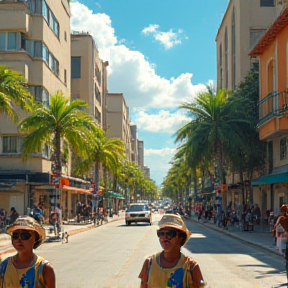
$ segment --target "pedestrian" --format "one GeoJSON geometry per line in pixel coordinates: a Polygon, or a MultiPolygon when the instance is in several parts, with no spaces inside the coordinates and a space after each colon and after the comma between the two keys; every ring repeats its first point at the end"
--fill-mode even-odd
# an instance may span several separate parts
{"type": "Polygon", "coordinates": [[[11,212],[9,218],[9,224],[12,224],[19,216],[19,214],[18,213],[14,207],[11,207],[10,212],[11,212]]]}
{"type": "Polygon", "coordinates": [[[159,222],[159,230],[157,230],[157,235],[159,238],[160,245],[162,246],[163,250],[149,257],[145,260],[141,271],[138,277],[141,279],[141,288],[156,288],[173,287],[192,288],[203,287],[205,284],[198,263],[189,257],[181,253],[181,249],[188,241],[192,233],[187,229],[185,224],[180,215],[170,214],[165,214],[159,222]]]}
{"type": "Polygon", "coordinates": [[[18,217],[14,223],[8,226],[7,232],[11,237],[12,244],[18,253],[13,256],[6,258],[0,265],[0,288],[55,288],[56,286],[55,274],[53,269],[49,262],[42,257],[34,254],[33,250],[39,247],[44,241],[46,237],[45,230],[34,218],[25,215],[18,217]]]}
{"type": "Polygon", "coordinates": [[[66,230],[64,237],[64,242],[67,243],[68,243],[69,234],[68,234],[66,230]]]}
{"type": "Polygon", "coordinates": [[[280,209],[281,214],[277,220],[274,229],[276,229],[277,243],[277,248],[279,249],[279,253],[283,255],[285,255],[284,254],[286,250],[287,235],[288,229],[288,215],[287,217],[288,208],[286,205],[282,205],[280,209]]]}

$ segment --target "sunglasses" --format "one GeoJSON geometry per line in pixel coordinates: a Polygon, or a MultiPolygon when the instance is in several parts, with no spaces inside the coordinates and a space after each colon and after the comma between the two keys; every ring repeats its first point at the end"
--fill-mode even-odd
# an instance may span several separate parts
{"type": "Polygon", "coordinates": [[[163,230],[157,230],[157,236],[160,237],[167,237],[172,238],[177,237],[175,236],[179,233],[177,231],[173,230],[161,231],[163,230]]]}
{"type": "Polygon", "coordinates": [[[12,239],[14,240],[18,240],[20,235],[20,239],[23,240],[27,240],[31,238],[33,236],[28,232],[23,232],[19,233],[17,232],[13,232],[12,235],[12,239]]]}

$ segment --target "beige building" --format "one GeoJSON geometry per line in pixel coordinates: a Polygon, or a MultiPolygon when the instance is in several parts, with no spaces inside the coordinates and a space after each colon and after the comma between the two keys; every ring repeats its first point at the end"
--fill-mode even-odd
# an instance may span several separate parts
{"type": "Polygon", "coordinates": [[[117,138],[122,140],[124,144],[126,153],[126,159],[131,162],[131,137],[130,128],[129,109],[126,104],[125,99],[123,93],[108,93],[107,96],[107,129],[106,134],[108,138],[117,138]]]}
{"type": "Polygon", "coordinates": [[[144,142],[143,140],[139,140],[137,141],[138,151],[138,165],[141,169],[143,172],[144,166],[144,142]]]}
{"type": "MultiPolygon", "coordinates": [[[[253,67],[259,70],[259,64],[258,59],[249,57],[250,50],[264,34],[266,30],[276,17],[276,9],[274,0],[230,0],[216,36],[217,64],[217,87],[220,89],[225,89],[229,91],[233,90],[244,78],[249,70],[253,67]]],[[[240,175],[237,173],[230,173],[226,178],[228,185],[226,189],[228,189],[227,198],[224,196],[225,203],[230,201],[234,204],[241,206],[245,200],[249,198],[249,188],[244,185],[245,193],[242,193],[242,187],[240,183],[240,175]]]]}
{"type": "Polygon", "coordinates": [[[138,165],[138,144],[137,140],[138,138],[137,125],[135,124],[130,123],[131,142],[131,161],[136,165],[138,165]]]}
{"type": "MultiPolygon", "coordinates": [[[[28,82],[29,90],[37,101],[49,104],[49,96],[61,89],[65,95],[70,96],[70,8],[67,0],[49,0],[37,1],[30,0],[26,1],[0,1],[0,64],[5,64],[10,68],[22,73],[28,82]]],[[[19,213],[24,213],[24,207],[30,206],[27,191],[33,188],[34,183],[41,183],[50,184],[49,174],[51,167],[49,146],[43,148],[42,153],[32,155],[23,163],[21,156],[21,138],[16,126],[4,114],[0,114],[0,171],[1,175],[0,196],[2,207],[6,208],[15,206],[19,213]],[[10,193],[5,192],[7,188],[10,193]]]]}
{"type": "Polygon", "coordinates": [[[253,64],[258,64],[257,60],[250,58],[249,53],[252,47],[256,44],[258,39],[262,36],[268,27],[276,17],[276,9],[274,4],[274,0],[230,0],[227,8],[219,28],[215,39],[217,47],[217,87],[221,89],[232,90],[242,81],[253,64]]]}
{"type": "Polygon", "coordinates": [[[92,36],[88,33],[73,31],[71,35],[71,99],[81,99],[88,103],[89,107],[89,114],[94,117],[101,128],[103,128],[103,120],[102,105],[105,100],[104,95],[102,71],[107,67],[99,57],[98,50],[92,36]]]}

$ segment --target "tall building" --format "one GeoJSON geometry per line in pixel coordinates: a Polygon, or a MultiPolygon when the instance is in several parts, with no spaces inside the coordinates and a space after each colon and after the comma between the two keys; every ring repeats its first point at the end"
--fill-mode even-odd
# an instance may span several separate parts
{"type": "MultiPolygon", "coordinates": [[[[21,72],[28,81],[29,89],[35,99],[48,105],[50,96],[60,90],[66,95],[70,97],[70,19],[71,15],[68,0],[20,1],[0,1],[0,64],[6,65],[13,70],[21,72]]],[[[37,198],[37,184],[50,184],[50,170],[51,172],[50,150],[48,146],[43,147],[42,153],[30,155],[26,161],[22,161],[21,150],[21,137],[16,125],[9,120],[4,114],[0,113],[0,176],[1,182],[0,189],[1,207],[8,207],[15,206],[19,213],[26,213],[25,207],[30,206],[31,197],[27,195],[29,191],[35,192],[32,197],[37,198]]]]}
{"type": "Polygon", "coordinates": [[[150,179],[150,168],[148,166],[144,166],[143,168],[143,172],[144,176],[148,179],[150,179]]]}
{"type": "Polygon", "coordinates": [[[217,54],[217,87],[221,89],[232,90],[242,81],[252,65],[257,66],[258,64],[256,60],[250,58],[249,53],[251,49],[256,43],[259,38],[264,34],[267,28],[276,17],[276,9],[274,4],[274,0],[230,0],[228,6],[224,15],[216,36],[217,54]]]}
{"type": "Polygon", "coordinates": [[[258,42],[253,48],[250,53],[250,57],[256,57],[260,59],[260,67],[259,71],[260,83],[259,112],[259,118],[258,127],[260,140],[267,142],[267,162],[266,173],[257,179],[252,180],[255,201],[261,202],[262,210],[274,210],[274,215],[278,215],[280,206],[288,202],[288,103],[288,70],[287,66],[288,60],[288,19],[288,9],[287,0],[283,1],[277,1],[276,5],[278,16],[258,42]]]}
{"type": "Polygon", "coordinates": [[[107,108],[107,129],[106,134],[108,138],[117,138],[122,140],[124,144],[126,153],[126,159],[131,162],[131,141],[130,128],[129,109],[126,104],[125,99],[123,93],[108,93],[106,102],[107,108]]]}
{"type": "Polygon", "coordinates": [[[139,140],[137,141],[138,151],[138,165],[141,169],[143,172],[144,164],[144,142],[143,140],[139,140]]]}
{"type": "Polygon", "coordinates": [[[103,88],[102,67],[103,63],[99,56],[98,50],[92,36],[88,33],[84,32],[72,31],[71,38],[71,99],[81,99],[88,103],[89,107],[89,114],[95,118],[99,126],[103,128],[103,116],[102,112],[103,94],[103,88]]]}
{"type": "MultiPolygon", "coordinates": [[[[251,69],[251,68],[258,69],[259,65],[258,59],[249,57],[249,53],[252,47],[256,44],[258,39],[263,35],[276,16],[276,9],[274,0],[230,0],[216,35],[217,67],[217,88],[221,89],[225,89],[229,91],[234,90],[239,83],[244,80],[244,78],[251,69]]],[[[242,192],[245,183],[240,184],[240,177],[239,173],[229,173],[226,178],[228,186],[224,185],[222,191],[223,205],[226,205],[230,202],[239,206],[243,205],[245,198],[242,192]],[[229,192],[226,194],[227,188],[229,192]]]]}
{"type": "Polygon", "coordinates": [[[135,124],[130,123],[131,142],[131,160],[134,164],[138,165],[138,147],[137,142],[138,136],[137,129],[137,125],[135,124]]]}

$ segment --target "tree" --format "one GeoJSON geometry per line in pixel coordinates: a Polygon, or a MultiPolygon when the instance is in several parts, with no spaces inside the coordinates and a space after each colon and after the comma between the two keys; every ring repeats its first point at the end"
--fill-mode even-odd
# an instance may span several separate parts
{"type": "MultiPolygon", "coordinates": [[[[241,108],[244,104],[245,100],[241,98],[231,98],[231,94],[224,90],[218,90],[214,92],[211,87],[207,87],[207,91],[200,93],[191,103],[184,103],[178,108],[186,110],[188,115],[191,117],[191,121],[177,131],[176,141],[187,142],[187,148],[191,149],[191,157],[197,159],[197,160],[206,158],[211,159],[215,159],[219,172],[221,184],[226,184],[226,172],[227,167],[225,161],[227,154],[227,148],[230,144],[243,142],[237,124],[247,122],[246,117],[246,112],[241,108]]],[[[224,198],[224,205],[226,205],[224,198]]]]}
{"type": "MultiPolygon", "coordinates": [[[[123,142],[119,139],[115,138],[107,139],[103,131],[97,137],[93,137],[89,142],[87,146],[87,158],[82,160],[78,165],[75,170],[76,173],[86,173],[94,164],[94,172],[95,188],[97,192],[99,189],[99,175],[100,165],[102,164],[105,170],[104,174],[104,178],[106,178],[106,170],[108,169],[112,175],[116,173],[117,170],[125,156],[125,151],[123,142]]],[[[107,179],[105,179],[105,186],[107,189],[107,179]]]]}
{"type": "MultiPolygon", "coordinates": [[[[240,173],[240,181],[244,184],[244,172],[246,175],[246,179],[251,183],[254,171],[263,169],[265,163],[266,147],[266,142],[259,140],[259,134],[256,128],[259,120],[258,110],[259,92],[259,74],[253,70],[248,72],[244,79],[233,92],[233,98],[245,99],[245,106],[242,107],[247,111],[247,117],[248,123],[239,123],[238,125],[243,139],[245,139],[242,145],[238,145],[229,150],[233,157],[230,157],[235,170],[240,173]]],[[[244,197],[244,185],[242,185],[243,205],[245,200],[244,197]]]]}
{"type": "Polygon", "coordinates": [[[7,114],[13,122],[17,122],[19,116],[13,104],[17,106],[21,109],[25,111],[29,111],[33,102],[33,96],[27,91],[28,87],[25,79],[22,74],[12,70],[5,66],[0,65],[0,112],[3,112],[7,114]]]}
{"type": "Polygon", "coordinates": [[[81,100],[75,100],[70,102],[69,98],[63,96],[62,92],[58,92],[50,97],[50,104],[49,108],[40,103],[35,104],[30,116],[20,122],[19,127],[20,131],[24,134],[23,141],[23,154],[24,160],[30,153],[42,151],[44,143],[51,142],[53,152],[52,163],[53,161],[54,172],[59,174],[62,170],[62,156],[61,147],[65,140],[73,151],[81,156],[86,149],[82,149],[87,146],[91,138],[101,134],[101,130],[95,123],[92,117],[82,109],[87,108],[87,104],[81,100]]]}

